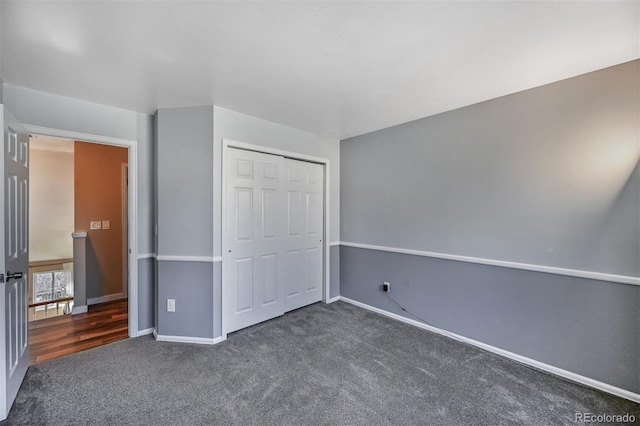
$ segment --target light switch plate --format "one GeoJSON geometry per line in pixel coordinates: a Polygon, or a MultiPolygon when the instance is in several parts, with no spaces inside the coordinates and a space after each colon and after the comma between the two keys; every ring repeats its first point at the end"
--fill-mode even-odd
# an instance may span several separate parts
{"type": "Polygon", "coordinates": [[[101,228],[101,221],[91,221],[90,224],[90,230],[100,230],[101,228]]]}
{"type": "Polygon", "coordinates": [[[103,220],[102,223],[102,229],[110,229],[110,221],[108,220],[103,220]]]}
{"type": "Polygon", "coordinates": [[[175,312],[175,299],[167,299],[167,311],[170,312],[175,312]]]}

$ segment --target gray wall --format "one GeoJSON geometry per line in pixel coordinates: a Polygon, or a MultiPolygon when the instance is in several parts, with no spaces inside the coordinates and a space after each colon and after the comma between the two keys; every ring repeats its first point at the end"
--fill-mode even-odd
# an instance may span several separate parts
{"type": "Polygon", "coordinates": [[[213,288],[214,294],[214,307],[213,314],[214,336],[218,337],[222,335],[222,322],[221,307],[222,293],[221,289],[222,277],[222,262],[215,262],[213,266],[214,266],[214,284],[213,288]]]}
{"type": "MultiPolygon", "coordinates": [[[[213,257],[213,106],[196,107],[160,109],[156,115],[156,175],[157,187],[156,208],[158,233],[156,246],[158,256],[187,256],[213,257]]],[[[158,260],[156,281],[157,285],[157,334],[164,335],[213,338],[213,262],[195,262],[186,260],[168,261],[158,260]],[[176,311],[171,313],[166,310],[166,301],[170,298],[176,300],[176,311]]]]}
{"type": "Polygon", "coordinates": [[[212,167],[213,159],[213,110],[211,106],[199,107],[159,109],[157,113],[157,152],[158,196],[157,200],[158,216],[158,255],[213,256],[213,171],[212,167]]]}
{"type": "Polygon", "coordinates": [[[634,392],[640,392],[640,367],[638,326],[640,322],[640,287],[551,274],[349,247],[341,247],[341,295],[394,313],[416,319],[399,309],[380,289],[381,282],[386,281],[391,283],[390,295],[406,309],[439,328],[634,392]]]}
{"type": "Polygon", "coordinates": [[[156,309],[157,303],[155,295],[155,262],[153,258],[138,259],[138,304],[139,308],[138,315],[138,324],[139,330],[147,330],[154,327],[156,323],[156,309]]]}
{"type": "Polygon", "coordinates": [[[73,238],[73,254],[74,262],[73,266],[74,284],[74,307],[75,309],[87,306],[87,266],[86,257],[88,241],[88,238],[73,238]]]}
{"type": "Polygon", "coordinates": [[[355,242],[630,276],[639,276],[640,240],[640,181],[635,173],[638,162],[638,110],[639,60],[622,65],[343,141],[341,146],[342,180],[341,240],[355,242]]]}
{"type": "Polygon", "coordinates": [[[154,124],[153,117],[142,113],[137,113],[137,153],[138,157],[137,166],[138,204],[137,224],[140,231],[138,234],[138,252],[142,255],[154,253],[154,202],[153,193],[155,174],[154,151],[154,124]]]}
{"type": "Polygon", "coordinates": [[[330,298],[332,298],[340,296],[340,245],[330,246],[330,298]]]}
{"type": "MultiPolygon", "coordinates": [[[[638,125],[640,60],[350,139],[341,142],[341,241],[468,256],[636,277],[640,276],[640,186],[638,125]]],[[[391,295],[408,309],[438,327],[634,392],[640,391],[640,287],[579,278],[344,247],[340,248],[340,287],[341,295],[402,315],[380,290],[382,281],[392,281],[391,295]]]]}
{"type": "Polygon", "coordinates": [[[213,297],[213,264],[209,262],[160,261],[157,268],[158,274],[158,300],[159,298],[157,333],[161,335],[207,338],[213,338],[213,311],[212,307],[213,297]],[[166,311],[166,300],[170,298],[175,299],[175,312],[171,313],[166,311]]]}
{"type": "Polygon", "coordinates": [[[148,188],[155,188],[155,157],[154,148],[155,144],[154,129],[154,118],[145,114],[137,113],[138,167],[137,171],[138,187],[138,229],[143,231],[138,233],[138,253],[145,258],[138,259],[138,325],[140,330],[145,330],[155,327],[155,310],[156,305],[155,294],[155,270],[153,258],[147,257],[155,253],[154,228],[155,218],[154,220],[155,211],[154,192],[148,188]]]}
{"type": "Polygon", "coordinates": [[[51,128],[131,140],[136,140],[137,134],[137,117],[138,113],[85,101],[12,85],[4,83],[4,97],[5,104],[18,119],[24,124],[34,125],[51,128]]]}
{"type": "MultiPolygon", "coordinates": [[[[0,104],[3,104],[3,92],[2,65],[2,56],[3,58],[2,49],[3,44],[1,41],[0,43],[0,104]]],[[[2,14],[2,3],[4,3],[0,1],[0,34],[2,34],[2,18],[1,20],[2,14]]]]}

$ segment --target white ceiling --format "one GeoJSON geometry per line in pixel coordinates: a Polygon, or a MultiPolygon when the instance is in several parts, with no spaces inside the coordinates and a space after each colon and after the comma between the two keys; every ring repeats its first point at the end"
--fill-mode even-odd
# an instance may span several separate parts
{"type": "Polygon", "coordinates": [[[7,83],[152,114],[157,108],[212,104],[324,135],[346,138],[632,60],[640,57],[640,9],[638,1],[550,1],[328,2],[165,1],[43,2],[2,0],[2,78],[7,83]]]}

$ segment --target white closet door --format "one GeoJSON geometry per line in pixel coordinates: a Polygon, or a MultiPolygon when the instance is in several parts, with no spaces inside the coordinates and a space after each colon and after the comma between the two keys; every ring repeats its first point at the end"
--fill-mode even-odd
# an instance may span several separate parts
{"type": "Polygon", "coordinates": [[[283,157],[236,149],[228,148],[226,154],[226,198],[225,202],[226,214],[226,241],[224,254],[223,313],[226,332],[231,332],[284,314],[284,295],[285,275],[283,256],[283,238],[286,225],[283,207],[286,201],[284,162],[283,157]]]}
{"type": "Polygon", "coordinates": [[[223,317],[225,334],[278,316],[284,313],[322,300],[323,262],[324,169],[322,165],[289,159],[279,156],[232,148],[225,148],[225,243],[223,255],[223,317]]]}
{"type": "Polygon", "coordinates": [[[285,244],[286,250],[284,254],[286,266],[286,311],[296,309],[322,300],[323,266],[323,238],[324,184],[324,167],[318,164],[289,159],[284,160],[286,183],[286,227],[285,244]]]}

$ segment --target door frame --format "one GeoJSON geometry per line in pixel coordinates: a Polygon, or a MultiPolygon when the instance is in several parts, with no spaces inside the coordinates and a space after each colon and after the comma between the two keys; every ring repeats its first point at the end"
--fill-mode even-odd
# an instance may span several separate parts
{"type": "Polygon", "coordinates": [[[227,148],[234,148],[258,152],[266,154],[276,155],[298,160],[321,164],[324,166],[324,211],[323,250],[324,248],[323,264],[324,264],[322,301],[329,304],[330,298],[330,246],[329,242],[330,224],[330,160],[325,158],[298,153],[265,146],[236,141],[229,139],[222,139],[222,178],[221,182],[222,186],[221,219],[221,235],[222,259],[221,298],[222,316],[221,320],[222,340],[226,340],[227,334],[225,319],[225,297],[224,284],[226,268],[229,266],[224,261],[224,254],[226,250],[227,223],[226,212],[227,188],[227,170],[228,164],[227,155],[227,148]]]}
{"type": "Polygon", "coordinates": [[[61,138],[106,145],[128,148],[128,179],[129,183],[128,202],[128,265],[129,269],[128,280],[128,333],[131,338],[138,336],[138,268],[137,259],[138,255],[137,236],[137,204],[138,200],[137,189],[137,141],[83,133],[59,129],[23,124],[26,131],[30,134],[61,138]]]}
{"type": "Polygon", "coordinates": [[[122,251],[121,255],[123,264],[123,269],[122,273],[123,283],[122,291],[123,295],[128,295],[129,279],[129,268],[128,253],[127,253],[129,246],[128,241],[129,217],[128,205],[129,203],[128,197],[129,191],[128,174],[129,167],[128,163],[121,163],[121,218],[122,228],[121,232],[122,240],[122,251]],[[126,207],[126,213],[122,207],[126,207]]]}
{"type": "MultiPolygon", "coordinates": [[[[6,333],[5,314],[4,310],[5,304],[5,287],[7,284],[4,279],[0,286],[0,305],[3,311],[0,315],[0,389],[2,389],[3,395],[0,399],[0,421],[5,420],[8,416],[11,407],[7,405],[7,396],[3,394],[7,388],[6,365],[6,333]]],[[[5,221],[5,193],[4,170],[5,134],[4,133],[4,106],[0,99],[0,127],[2,130],[2,146],[0,152],[0,170],[3,181],[0,184],[0,241],[0,273],[4,274],[6,270],[5,267],[5,221]]],[[[0,90],[2,85],[0,84],[0,90]]]]}

